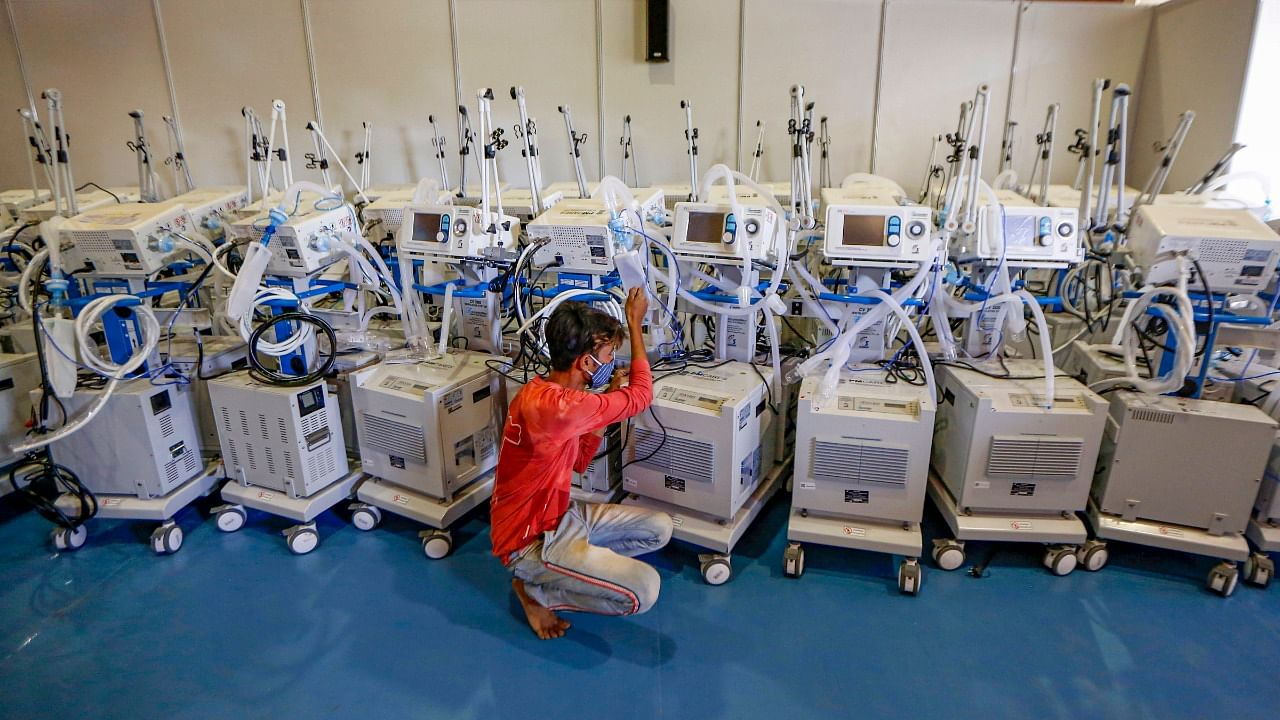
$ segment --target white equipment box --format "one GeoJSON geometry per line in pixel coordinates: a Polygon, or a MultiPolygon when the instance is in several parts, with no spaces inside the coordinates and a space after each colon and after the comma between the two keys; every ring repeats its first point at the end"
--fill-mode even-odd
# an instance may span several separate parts
{"type": "MultiPolygon", "coordinates": [[[[534,254],[533,262],[538,265],[550,265],[560,272],[574,272],[599,275],[614,271],[613,257],[617,250],[609,226],[614,214],[602,198],[564,200],[528,224],[527,233],[531,242],[546,241],[534,254]]],[[[663,212],[663,200],[661,191],[656,189],[640,197],[640,215],[647,218],[655,212],[663,212]]],[[[642,219],[632,212],[623,209],[618,218],[626,228],[632,231],[643,231],[642,219]]]]}
{"type": "Polygon", "coordinates": [[[213,186],[198,188],[166,200],[166,204],[180,204],[187,209],[196,227],[208,233],[221,235],[224,225],[235,220],[240,212],[248,205],[247,192],[243,186],[213,186]]]}
{"type": "Polygon", "coordinates": [[[885,188],[869,184],[844,188],[826,188],[822,190],[822,205],[825,210],[824,256],[833,263],[845,265],[913,266],[927,259],[929,252],[929,238],[932,225],[930,208],[905,202],[885,188]]]}
{"type": "Polygon", "coordinates": [[[936,407],[925,386],[885,382],[882,371],[869,372],[844,372],[829,402],[820,403],[816,395],[821,375],[805,377],[800,388],[792,506],[820,515],[869,519],[892,523],[919,523],[923,509],[936,407]]]}
{"type": "MultiPolygon", "coordinates": [[[[277,227],[268,247],[272,254],[265,274],[291,277],[306,277],[329,266],[346,256],[335,240],[344,233],[357,233],[354,213],[349,206],[343,205],[332,209],[318,210],[306,202],[300,204],[299,212],[277,227]]],[[[227,230],[228,238],[235,240],[247,238],[252,242],[260,242],[269,220],[267,212],[234,222],[227,230]]]]}
{"type": "Polygon", "coordinates": [[[1007,203],[1003,198],[1001,204],[985,204],[978,208],[975,233],[974,252],[983,261],[1038,265],[1056,265],[1077,263],[1083,260],[1084,251],[1078,235],[1078,208],[1039,207],[1020,196],[1006,194],[1007,203]],[[989,231],[991,226],[997,229],[993,232],[989,231]]]}
{"type": "Polygon", "coordinates": [[[50,200],[52,196],[50,190],[42,189],[36,192],[28,188],[0,191],[0,206],[9,212],[11,216],[17,217],[21,211],[36,205],[44,203],[50,200]]]}
{"type": "Polygon", "coordinates": [[[616,424],[608,427],[603,437],[596,457],[589,464],[585,473],[573,472],[571,478],[572,487],[588,495],[598,494],[602,497],[612,496],[617,491],[621,482],[621,473],[623,456],[621,447],[622,439],[620,425],[616,424]]]}
{"type": "MultiPolygon", "coordinates": [[[[581,199],[578,185],[576,181],[563,181],[549,184],[544,190],[544,194],[548,192],[557,192],[562,194],[565,199],[581,199]]],[[[595,193],[599,186],[599,182],[589,182],[587,185],[588,196],[595,193]]]]}
{"type": "MultiPolygon", "coordinates": [[[[8,448],[25,439],[32,409],[31,394],[40,385],[40,375],[37,357],[34,353],[19,354],[0,354],[0,468],[6,468],[21,458],[8,452],[8,448]]],[[[6,477],[0,473],[0,496],[11,490],[6,477]]]]}
{"type": "MultiPolygon", "coordinates": [[[[381,194],[364,207],[361,213],[363,223],[368,229],[370,242],[376,244],[386,240],[393,241],[402,224],[406,208],[413,204],[413,200],[416,193],[416,187],[410,185],[406,190],[390,190],[381,194]]],[[[434,204],[450,204],[452,195],[446,190],[441,190],[436,197],[428,201],[434,204]]]]}
{"type": "MultiPolygon", "coordinates": [[[[526,188],[515,188],[510,190],[504,189],[501,194],[504,213],[509,213],[520,220],[522,224],[526,224],[534,218],[532,211],[532,192],[526,188]]],[[[541,193],[543,213],[567,198],[562,192],[543,189],[541,193]]],[[[458,199],[459,204],[475,207],[480,206],[480,198],[479,197],[458,199]]],[[[490,201],[492,209],[496,211],[497,194],[491,194],[490,201]]]]}
{"type": "Polygon", "coordinates": [[[94,274],[113,276],[129,276],[146,277],[164,268],[175,255],[191,251],[178,242],[177,233],[191,237],[195,231],[193,219],[183,206],[164,203],[148,204],[139,203],[121,204],[114,203],[81,214],[65,222],[61,229],[63,242],[73,245],[69,254],[70,266],[88,265],[94,274]]]}
{"type": "MultiPolygon", "coordinates": [[[[192,390],[182,385],[156,386],[145,378],[120,382],[99,414],[72,435],[52,443],[51,449],[57,462],[74,472],[94,494],[136,497],[144,500],[162,497],[203,472],[192,390]]],[[[61,401],[68,416],[75,416],[99,397],[103,389],[78,389],[72,397],[61,401]]],[[[39,402],[40,390],[31,392],[32,402],[39,402]]]]}
{"type": "Polygon", "coordinates": [[[1271,279],[1280,256],[1280,236],[1249,211],[1166,205],[1147,205],[1138,209],[1125,242],[1136,265],[1144,270],[1146,283],[1157,284],[1175,281],[1178,275],[1178,266],[1175,254],[1181,252],[1198,261],[1206,275],[1205,281],[1214,292],[1237,292],[1254,293],[1266,287],[1271,279]]]}
{"type": "Polygon", "coordinates": [[[482,353],[452,350],[444,355],[413,363],[381,363],[354,373],[352,395],[364,472],[438,500],[446,501],[496,467],[501,418],[499,404],[494,402],[500,376],[491,369],[488,361],[505,359],[482,353]]]}
{"type": "Polygon", "coordinates": [[[287,494],[291,498],[306,498],[347,476],[349,471],[339,406],[324,380],[298,387],[283,387],[258,382],[248,375],[238,373],[209,381],[208,388],[218,428],[223,460],[227,475],[244,485],[264,487],[287,494]]]}
{"type": "Polygon", "coordinates": [[[492,228],[485,227],[480,208],[443,204],[410,205],[405,208],[397,240],[397,250],[405,256],[429,257],[433,259],[458,261],[470,258],[500,257],[504,252],[515,250],[515,239],[520,233],[520,222],[513,216],[506,216],[492,228]]]}
{"type": "Polygon", "coordinates": [[[1106,420],[1106,400],[1071,378],[1056,377],[1053,409],[1045,409],[1043,365],[1032,361],[1006,361],[1011,375],[1024,379],[994,378],[972,370],[941,365],[937,379],[942,396],[932,447],[932,466],[961,510],[1052,515],[1084,510],[1106,420]]]}
{"type": "MultiPolygon", "coordinates": [[[[140,196],[138,188],[120,187],[107,188],[111,192],[95,189],[79,192],[76,195],[78,213],[82,213],[111,204],[125,204],[138,203],[140,196]]],[[[55,202],[51,199],[39,204],[30,206],[19,213],[18,219],[25,222],[38,222],[47,221],[56,214],[55,202]]]]}
{"type": "Polygon", "coordinates": [[[672,250],[676,255],[711,263],[740,263],[747,257],[756,260],[768,260],[780,244],[777,239],[784,232],[783,221],[772,208],[761,205],[752,205],[750,198],[739,202],[744,217],[736,217],[732,206],[726,204],[681,202],[676,204],[672,250]]]}
{"type": "Polygon", "coordinates": [[[692,368],[655,380],[651,412],[634,417],[625,452],[626,465],[623,470],[623,490],[724,520],[731,520],[761,482],[774,469],[776,437],[773,427],[774,415],[769,402],[769,388],[760,376],[772,380],[772,368],[759,367],[760,374],[743,362],[730,362],[715,368],[692,368]]]}
{"type": "MultiPolygon", "coordinates": [[[[790,182],[757,182],[760,186],[771,194],[776,202],[785,208],[791,204],[791,187],[790,182]]],[[[711,187],[706,197],[699,200],[714,203],[728,203],[728,185],[718,184],[711,187]]],[[[758,194],[752,189],[742,184],[735,184],[735,193],[740,201],[757,198],[758,194]]]]}
{"type": "Polygon", "coordinates": [[[206,455],[217,455],[220,449],[217,423],[214,417],[208,390],[209,379],[248,367],[247,344],[238,337],[226,336],[207,336],[201,338],[199,345],[194,338],[181,337],[160,343],[159,347],[168,354],[166,361],[176,370],[186,375],[191,381],[190,386],[193,390],[193,403],[196,408],[201,451],[206,455]]]}
{"type": "Polygon", "coordinates": [[[1128,521],[1146,520],[1206,530],[1211,535],[1239,534],[1245,530],[1266,469],[1278,423],[1254,406],[1121,391],[1112,395],[1105,440],[1092,493],[1094,501],[1102,512],[1128,521]]]}

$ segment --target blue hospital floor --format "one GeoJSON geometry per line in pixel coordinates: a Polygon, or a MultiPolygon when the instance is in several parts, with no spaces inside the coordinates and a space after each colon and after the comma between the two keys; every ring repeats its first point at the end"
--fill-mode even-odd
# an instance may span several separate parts
{"type": "MultiPolygon", "coordinates": [[[[321,519],[322,545],[309,556],[290,556],[278,532],[287,522],[252,512],[245,530],[224,535],[194,507],[179,515],[187,543],[176,556],[154,557],[146,543],[149,524],[93,522],[88,545],[78,552],[58,554],[49,546],[47,524],[12,497],[0,503],[0,716],[7,718],[717,718],[1014,717],[1237,718],[1270,716],[1280,704],[1280,587],[1262,590],[1243,585],[1227,600],[1203,589],[1210,560],[1117,544],[1104,571],[1054,578],[1041,565],[1037,547],[1004,546],[984,579],[927,568],[920,597],[899,596],[894,563],[885,556],[809,546],[806,575],[797,581],[781,574],[788,497],[780,493],[738,546],[733,580],[720,588],[703,585],[694,549],[678,543],[652,558],[665,582],[658,606],[647,615],[625,619],[577,616],[566,639],[539,642],[525,626],[504,570],[488,554],[487,518],[482,510],[456,528],[455,554],[439,562],[425,559],[412,523],[390,517],[375,531],[362,533],[331,512],[321,519]]],[[[988,554],[985,546],[969,544],[969,563],[988,554]]],[[[930,510],[927,538],[945,526],[930,510]]]]}

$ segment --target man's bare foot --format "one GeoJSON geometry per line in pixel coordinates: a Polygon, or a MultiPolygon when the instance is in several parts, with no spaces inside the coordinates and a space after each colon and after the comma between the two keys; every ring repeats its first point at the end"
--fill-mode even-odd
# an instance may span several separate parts
{"type": "Polygon", "coordinates": [[[522,581],[517,578],[513,578],[512,587],[524,610],[530,626],[538,637],[543,640],[562,637],[570,626],[569,622],[559,617],[555,613],[539,604],[527,594],[522,581]]]}

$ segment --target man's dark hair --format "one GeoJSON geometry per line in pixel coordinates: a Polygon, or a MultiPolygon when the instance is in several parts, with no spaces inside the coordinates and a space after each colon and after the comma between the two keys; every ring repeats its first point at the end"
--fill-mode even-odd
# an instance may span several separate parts
{"type": "Polygon", "coordinates": [[[544,332],[549,349],[551,367],[555,370],[562,371],[569,369],[580,355],[586,353],[595,353],[596,349],[609,343],[616,348],[625,339],[625,331],[621,323],[611,316],[586,304],[567,300],[557,307],[546,324],[544,332]]]}

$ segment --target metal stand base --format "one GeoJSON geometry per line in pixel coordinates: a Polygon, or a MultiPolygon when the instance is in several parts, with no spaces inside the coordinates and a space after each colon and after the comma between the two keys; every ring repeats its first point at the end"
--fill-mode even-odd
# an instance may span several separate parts
{"type": "Polygon", "coordinates": [[[1127,521],[1117,516],[1103,513],[1091,498],[1086,516],[1097,537],[1199,555],[1231,561],[1243,561],[1249,558],[1250,550],[1247,540],[1240,534],[1212,535],[1202,529],[1176,525],[1168,525],[1148,520],[1127,521]]]}
{"type": "Polygon", "coordinates": [[[637,506],[665,512],[671,515],[674,527],[673,537],[698,547],[725,554],[731,553],[733,548],[746,530],[792,470],[792,457],[777,464],[767,477],[763,479],[755,491],[747,500],[732,519],[727,521],[700,514],[692,514],[685,508],[632,494],[622,500],[623,505],[637,506]]]}
{"type": "Polygon", "coordinates": [[[494,474],[493,470],[484,477],[472,483],[447,502],[411,491],[371,475],[357,487],[356,496],[357,500],[437,529],[446,529],[469,511],[487,501],[492,495],[494,484],[494,474]]]}
{"type": "Polygon", "coordinates": [[[179,511],[199,497],[208,496],[222,479],[220,472],[220,463],[209,463],[204,469],[202,473],[174,489],[167,495],[159,498],[141,499],[135,496],[97,495],[99,504],[97,517],[108,519],[167,521],[179,511]]]}
{"type": "Polygon", "coordinates": [[[962,513],[942,480],[931,471],[929,475],[928,494],[945,519],[956,539],[961,540],[1012,542],[1026,542],[1077,545],[1084,543],[1088,536],[1085,526],[1076,515],[1042,515],[984,512],[980,514],[968,514],[962,513]]]}
{"type": "Polygon", "coordinates": [[[1246,536],[1258,550],[1265,553],[1280,551],[1280,526],[1270,521],[1261,521],[1252,517],[1246,530],[1246,536]]]}
{"type": "Polygon", "coordinates": [[[320,491],[306,498],[291,498],[283,493],[253,486],[244,486],[232,481],[225,484],[220,495],[226,502],[255,509],[302,523],[309,523],[322,513],[350,496],[355,485],[364,475],[357,462],[348,474],[320,491]]]}
{"type": "Polygon", "coordinates": [[[864,519],[840,518],[803,513],[799,508],[792,508],[786,538],[791,541],[812,543],[849,549],[870,551],[917,558],[922,552],[922,532],[918,523],[894,523],[878,522],[864,519]]]}

